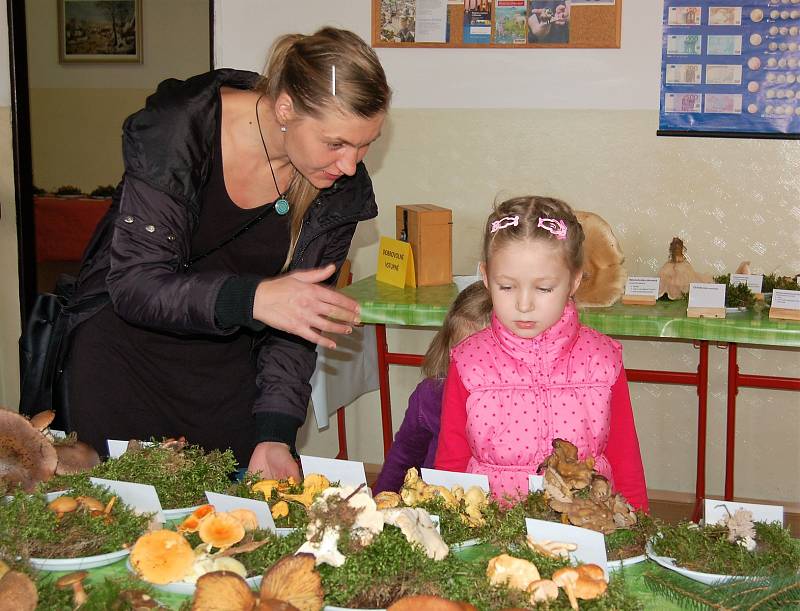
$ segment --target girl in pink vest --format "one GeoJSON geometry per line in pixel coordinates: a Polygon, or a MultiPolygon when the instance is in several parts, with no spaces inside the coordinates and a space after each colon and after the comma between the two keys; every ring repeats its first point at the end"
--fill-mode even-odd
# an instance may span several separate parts
{"type": "Polygon", "coordinates": [[[552,440],[562,437],[577,446],[580,458],[596,457],[596,468],[635,507],[648,510],[645,479],[619,342],[579,323],[577,310],[572,298],[581,282],[583,258],[583,231],[570,206],[559,200],[540,197],[521,197],[502,202],[487,219],[481,273],[493,300],[492,325],[457,345],[452,352],[444,390],[440,433],[435,465],[438,469],[487,474],[495,498],[514,498],[527,494],[529,477],[552,451],[552,440]]]}

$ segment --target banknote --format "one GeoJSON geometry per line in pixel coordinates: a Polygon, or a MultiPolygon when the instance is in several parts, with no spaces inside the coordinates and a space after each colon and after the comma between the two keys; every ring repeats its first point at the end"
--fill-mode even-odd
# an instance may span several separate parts
{"type": "Polygon", "coordinates": [[[723,35],[709,35],[707,38],[707,55],[741,55],[742,49],[742,36],[738,35],[727,36],[723,35]]]}
{"type": "Polygon", "coordinates": [[[742,94],[705,94],[705,104],[704,113],[723,113],[740,114],[742,109],[742,94]]]}
{"type": "Polygon", "coordinates": [[[693,34],[691,35],[669,35],[667,41],[667,55],[700,55],[702,51],[701,46],[702,37],[698,35],[693,34]]]}
{"type": "Polygon", "coordinates": [[[706,67],[706,77],[705,82],[709,85],[740,85],[742,82],[742,67],[739,63],[735,65],[731,64],[721,65],[708,64],[706,67]]]}
{"type": "Polygon", "coordinates": [[[701,64],[667,64],[666,71],[666,83],[671,84],[699,84],[701,80],[701,64]]]}
{"type": "Polygon", "coordinates": [[[668,25],[701,25],[701,6],[691,6],[689,7],[670,7],[668,14],[668,25]]]}
{"type": "Polygon", "coordinates": [[[664,104],[665,112],[672,113],[699,113],[701,110],[701,102],[702,96],[698,93],[667,93],[665,96],[665,102],[664,104]]]}
{"type": "Polygon", "coordinates": [[[741,25],[741,19],[742,11],[741,7],[709,7],[709,17],[708,19],[709,25],[716,26],[737,26],[741,25]]]}

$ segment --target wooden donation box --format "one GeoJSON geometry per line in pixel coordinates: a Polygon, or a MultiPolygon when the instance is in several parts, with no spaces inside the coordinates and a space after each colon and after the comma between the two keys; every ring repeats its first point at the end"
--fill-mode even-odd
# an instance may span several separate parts
{"type": "Polygon", "coordinates": [[[415,205],[397,205],[396,210],[396,235],[397,239],[409,242],[412,249],[415,266],[417,286],[432,286],[452,283],[452,210],[431,204],[417,204],[415,205]]]}

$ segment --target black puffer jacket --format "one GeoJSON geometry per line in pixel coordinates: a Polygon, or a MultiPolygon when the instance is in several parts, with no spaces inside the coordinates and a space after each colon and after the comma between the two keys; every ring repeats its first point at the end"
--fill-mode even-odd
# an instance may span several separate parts
{"type": "MultiPolygon", "coordinates": [[[[252,323],[252,293],[257,280],[221,273],[183,273],[182,264],[188,259],[199,213],[199,197],[210,173],[220,86],[251,89],[258,74],[227,69],[214,71],[183,81],[167,79],[148,100],[144,109],[130,116],[124,123],[123,146],[125,173],[106,216],[102,220],[85,252],[76,290],[69,304],[70,330],[89,318],[111,301],[117,314],[129,322],[174,333],[227,334],[237,329],[220,325],[218,317],[220,303],[225,302],[228,311],[239,302],[244,310],[238,318],[242,324],[252,323]],[[137,180],[161,192],[155,200],[130,195],[137,180]]],[[[316,355],[315,346],[296,336],[266,328],[257,350],[259,395],[254,406],[260,440],[274,440],[294,444],[297,429],[305,419],[316,355]]],[[[320,194],[307,213],[289,270],[320,267],[334,261],[338,269],[346,257],[357,222],[377,216],[377,208],[370,178],[362,163],[353,177],[343,177],[320,194]]]]}

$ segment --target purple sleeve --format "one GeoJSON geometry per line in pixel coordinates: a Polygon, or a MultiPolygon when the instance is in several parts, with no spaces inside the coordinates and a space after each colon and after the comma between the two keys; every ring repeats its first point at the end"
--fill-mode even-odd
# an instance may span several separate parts
{"type": "Polygon", "coordinates": [[[404,419],[387,456],[382,469],[373,487],[373,495],[383,491],[398,491],[402,486],[407,470],[412,467],[422,467],[432,444],[436,445],[437,435],[432,432],[429,425],[432,413],[436,415],[436,421],[441,408],[441,382],[427,378],[419,384],[409,399],[408,407],[404,419]]]}

